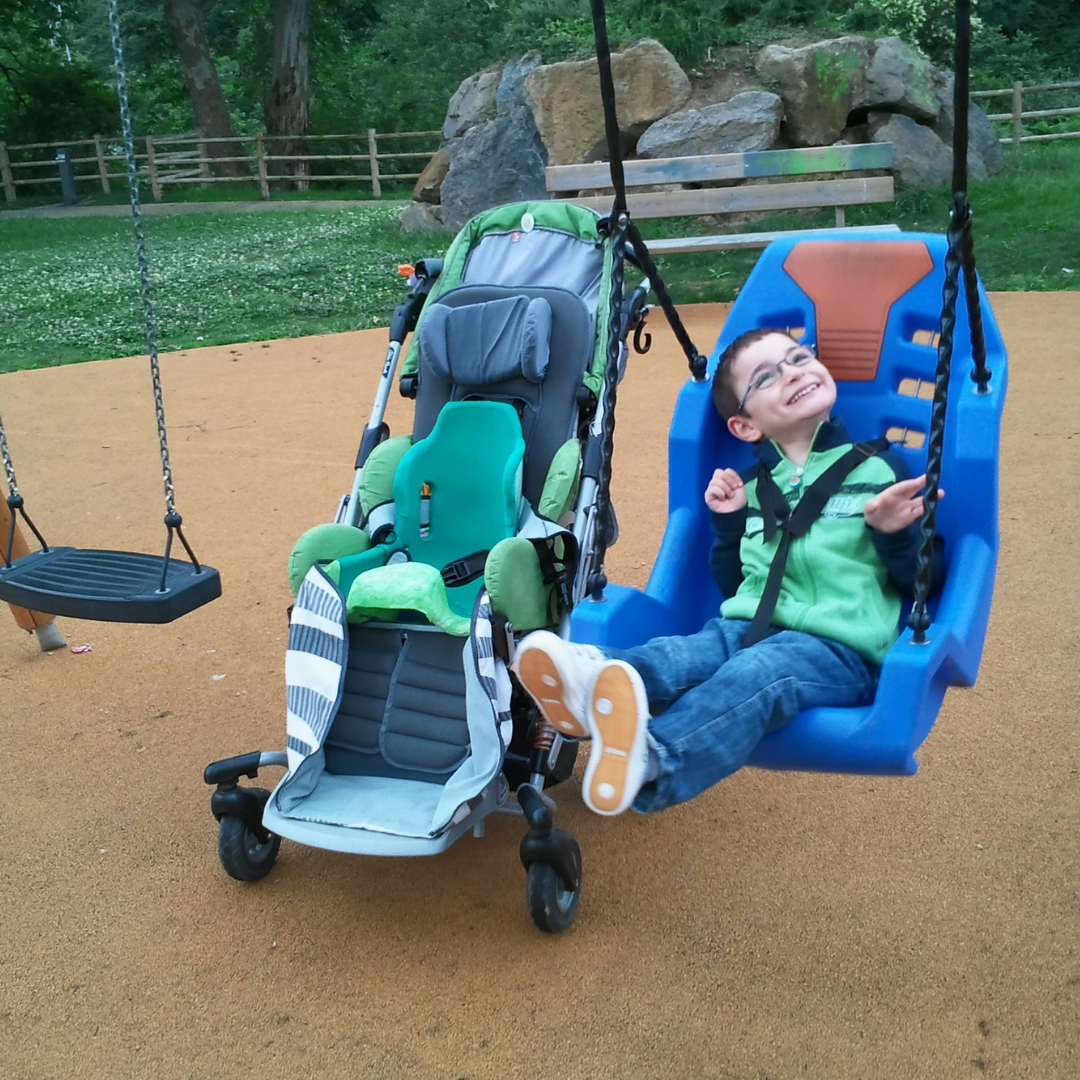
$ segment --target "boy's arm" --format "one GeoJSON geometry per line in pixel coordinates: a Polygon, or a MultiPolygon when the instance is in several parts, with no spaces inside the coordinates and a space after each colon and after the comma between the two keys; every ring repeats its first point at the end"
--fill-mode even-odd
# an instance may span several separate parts
{"type": "MultiPolygon", "coordinates": [[[[919,524],[917,518],[902,528],[891,531],[884,531],[867,524],[875,548],[891,579],[905,598],[912,599],[914,595],[914,587],[920,544],[919,524]]],[[[931,595],[939,591],[944,579],[944,537],[937,533],[934,538],[931,569],[931,595]]],[[[881,455],[892,469],[897,483],[911,480],[910,473],[899,454],[888,451],[881,455]]],[[[912,512],[922,513],[922,499],[910,503],[912,512]]]]}
{"type": "Polygon", "coordinates": [[[725,599],[734,595],[743,581],[743,571],[740,550],[740,546],[746,523],[747,509],[745,505],[739,509],[725,513],[710,512],[714,540],[710,554],[710,570],[725,599]]]}

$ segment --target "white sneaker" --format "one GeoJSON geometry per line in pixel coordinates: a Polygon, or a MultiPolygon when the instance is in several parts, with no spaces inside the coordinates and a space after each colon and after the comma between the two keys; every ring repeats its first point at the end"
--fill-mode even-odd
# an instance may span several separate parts
{"type": "Polygon", "coordinates": [[[605,664],[593,682],[587,721],[593,738],[583,784],[583,797],[587,807],[603,816],[619,814],[628,808],[644,782],[648,757],[646,734],[649,715],[647,696],[640,674],[630,664],[613,659],[605,664]]]}
{"type": "Polygon", "coordinates": [[[587,719],[590,694],[595,677],[608,661],[602,652],[593,646],[567,642],[553,632],[540,630],[528,634],[518,646],[512,666],[523,686],[534,699],[545,717],[562,734],[576,738],[586,737],[589,733],[587,719]]]}

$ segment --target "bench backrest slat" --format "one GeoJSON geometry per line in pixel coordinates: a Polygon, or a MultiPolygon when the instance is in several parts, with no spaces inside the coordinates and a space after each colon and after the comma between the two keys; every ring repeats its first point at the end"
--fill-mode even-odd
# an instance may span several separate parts
{"type": "MultiPolygon", "coordinates": [[[[892,145],[888,143],[863,144],[654,159],[631,160],[624,163],[625,182],[628,187],[659,184],[688,183],[874,169],[889,169],[893,164],[892,145]]],[[[588,164],[549,166],[546,170],[547,191],[560,192],[611,187],[609,162],[596,162],[588,164]]]]}
{"type": "MultiPolygon", "coordinates": [[[[811,207],[845,206],[890,201],[894,196],[894,182],[892,176],[884,176],[731,187],[648,193],[631,193],[627,195],[627,204],[632,216],[638,219],[740,212],[759,212],[811,207]]],[[[572,199],[575,203],[605,213],[611,210],[611,195],[572,199]]]]}

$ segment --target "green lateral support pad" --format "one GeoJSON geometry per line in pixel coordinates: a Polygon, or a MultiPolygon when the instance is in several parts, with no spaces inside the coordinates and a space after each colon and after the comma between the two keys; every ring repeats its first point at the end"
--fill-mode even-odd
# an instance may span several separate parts
{"type": "Polygon", "coordinates": [[[362,511],[366,518],[376,507],[393,501],[393,491],[394,475],[402,457],[412,447],[412,438],[408,435],[402,435],[385,440],[373,449],[363,467],[359,490],[359,497],[362,511]]]}
{"type": "Polygon", "coordinates": [[[334,523],[324,523],[307,530],[296,542],[288,560],[288,577],[291,590],[295,596],[308,572],[317,562],[330,562],[366,551],[372,542],[366,533],[350,525],[334,523]]]}
{"type": "Polygon", "coordinates": [[[513,537],[500,542],[490,553],[485,570],[485,581],[493,610],[504,615],[517,631],[527,631],[550,626],[559,620],[553,616],[553,586],[545,583],[535,547],[527,538],[513,537]]]}

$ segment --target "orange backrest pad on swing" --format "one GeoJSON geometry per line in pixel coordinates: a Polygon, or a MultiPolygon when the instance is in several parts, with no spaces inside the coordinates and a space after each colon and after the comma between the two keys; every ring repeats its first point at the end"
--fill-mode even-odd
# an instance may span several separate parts
{"type": "Polygon", "coordinates": [[[836,380],[871,381],[876,377],[888,316],[893,303],[933,269],[933,261],[924,242],[899,240],[895,241],[850,241],[840,244],[830,241],[803,241],[794,247],[783,263],[784,269],[815,304],[817,345],[818,355],[836,380]]]}

